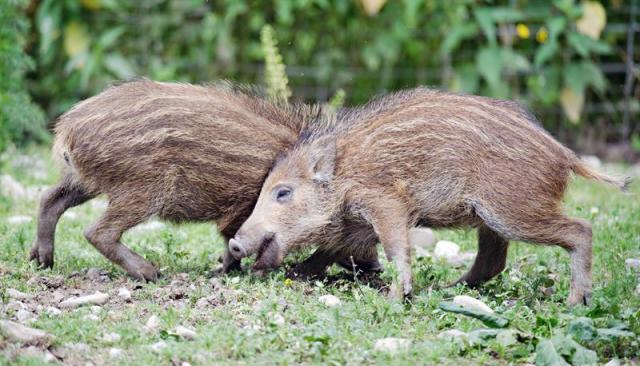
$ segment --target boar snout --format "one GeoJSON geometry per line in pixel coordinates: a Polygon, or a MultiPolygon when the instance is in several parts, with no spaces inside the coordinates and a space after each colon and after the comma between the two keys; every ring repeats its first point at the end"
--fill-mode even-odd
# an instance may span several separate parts
{"type": "Polygon", "coordinates": [[[262,233],[245,234],[242,230],[237,233],[235,237],[229,240],[229,248],[230,252],[235,259],[239,259],[250,256],[268,246],[272,243],[275,237],[275,233],[267,231],[262,233]]]}

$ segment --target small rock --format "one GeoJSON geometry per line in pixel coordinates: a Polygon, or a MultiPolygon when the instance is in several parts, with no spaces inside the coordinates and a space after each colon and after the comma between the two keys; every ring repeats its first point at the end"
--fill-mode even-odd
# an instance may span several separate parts
{"type": "Polygon", "coordinates": [[[121,337],[118,333],[112,332],[111,333],[107,333],[103,335],[102,340],[103,342],[108,343],[116,343],[120,341],[121,337]]]}
{"type": "Polygon", "coordinates": [[[590,214],[593,216],[597,215],[599,212],[599,208],[594,206],[590,208],[590,214]]]}
{"type": "Polygon", "coordinates": [[[62,312],[61,310],[55,307],[50,306],[46,308],[45,311],[49,316],[57,316],[61,314],[62,312]]]}
{"type": "Polygon", "coordinates": [[[49,350],[45,351],[43,357],[44,361],[48,363],[57,362],[58,360],[55,355],[53,355],[49,350]]]}
{"type": "Polygon", "coordinates": [[[160,352],[167,347],[167,345],[164,341],[160,341],[158,342],[153,344],[149,346],[150,349],[155,352],[158,353],[160,352]]]}
{"type": "Polygon", "coordinates": [[[176,327],[174,332],[179,336],[189,340],[193,340],[197,335],[197,333],[193,330],[183,326],[180,325],[176,327]]]}
{"type": "Polygon", "coordinates": [[[467,335],[468,334],[464,332],[457,329],[450,329],[440,333],[437,337],[440,339],[449,340],[466,337],[467,335]]]}
{"type": "Polygon", "coordinates": [[[68,299],[60,303],[60,308],[74,308],[85,305],[103,305],[108,301],[109,295],[98,291],[94,295],[89,295],[73,298],[68,299]]]}
{"type": "Polygon", "coordinates": [[[119,358],[125,355],[124,351],[122,349],[116,348],[110,348],[109,351],[109,357],[112,358],[119,358]]]}
{"type": "Polygon", "coordinates": [[[489,313],[495,313],[492,309],[483,302],[477,299],[464,295],[459,295],[454,297],[453,303],[460,306],[464,308],[481,311],[489,313]]]}
{"type": "Polygon", "coordinates": [[[452,258],[458,255],[459,251],[459,246],[451,241],[446,241],[442,240],[437,242],[434,252],[435,257],[447,259],[452,258]]]}
{"type": "Polygon", "coordinates": [[[83,320],[96,322],[101,320],[101,319],[98,315],[94,314],[88,314],[82,317],[83,320]]]}
{"type": "Polygon", "coordinates": [[[25,304],[20,301],[12,300],[10,300],[6,307],[7,310],[12,310],[16,312],[22,309],[26,309],[27,307],[25,304]]]}
{"type": "Polygon", "coordinates": [[[630,258],[625,260],[625,265],[629,268],[635,270],[640,270],[640,259],[632,258],[630,258]]]}
{"type": "Polygon", "coordinates": [[[10,298],[18,300],[27,300],[32,298],[33,296],[12,288],[10,288],[5,291],[10,298]]]}
{"type": "Polygon", "coordinates": [[[390,337],[386,338],[380,339],[375,342],[374,348],[376,351],[395,354],[395,353],[408,351],[411,345],[411,341],[407,339],[401,338],[390,337]]]}
{"type": "Polygon", "coordinates": [[[338,297],[328,294],[330,295],[325,295],[321,296],[318,298],[319,302],[325,305],[325,306],[332,307],[340,306],[341,305],[341,301],[338,297]]]}
{"type": "Polygon", "coordinates": [[[447,263],[455,267],[465,266],[467,262],[469,262],[475,258],[476,254],[472,252],[464,252],[454,256],[446,258],[447,263]]]}
{"type": "Polygon", "coordinates": [[[158,316],[154,315],[152,315],[147,321],[145,325],[145,328],[149,331],[153,331],[157,330],[160,326],[160,319],[158,316]]]}
{"type": "Polygon", "coordinates": [[[12,216],[7,218],[7,223],[13,225],[19,225],[28,223],[32,221],[32,218],[28,216],[22,216],[18,215],[16,216],[12,216]]]}
{"type": "Polygon", "coordinates": [[[619,359],[615,358],[612,359],[603,365],[604,366],[619,366],[621,365],[619,359]]]}
{"type": "Polygon", "coordinates": [[[0,320],[0,331],[5,337],[11,341],[23,343],[24,344],[37,346],[40,345],[47,345],[51,340],[52,336],[41,330],[28,327],[22,325],[11,321],[0,320]]]}
{"type": "Polygon", "coordinates": [[[272,315],[271,319],[271,323],[277,326],[281,326],[285,324],[285,319],[281,314],[277,313],[276,313],[272,315]]]}
{"type": "Polygon", "coordinates": [[[436,242],[436,237],[434,233],[431,229],[427,228],[415,228],[410,230],[409,235],[409,241],[413,247],[417,248],[428,249],[432,247],[436,242]]]}
{"type": "Polygon", "coordinates": [[[86,278],[90,280],[96,281],[100,280],[102,276],[106,275],[106,272],[98,268],[89,268],[86,273],[86,278]]]}
{"type": "Polygon", "coordinates": [[[21,323],[24,323],[34,319],[34,314],[31,312],[24,309],[20,309],[16,314],[16,316],[17,320],[21,323]]]}
{"type": "Polygon", "coordinates": [[[431,257],[431,254],[425,249],[421,247],[415,247],[415,254],[416,258],[427,258],[431,257]]]}
{"type": "Polygon", "coordinates": [[[131,298],[131,293],[127,288],[123,287],[121,288],[119,288],[117,296],[126,301],[130,300],[131,298]]]}
{"type": "Polygon", "coordinates": [[[210,279],[209,280],[209,284],[210,284],[212,288],[217,289],[222,287],[222,282],[217,278],[212,278],[210,279]]]}
{"type": "Polygon", "coordinates": [[[64,279],[62,276],[48,277],[40,276],[36,276],[31,278],[27,281],[27,284],[32,286],[35,285],[42,285],[48,288],[56,289],[60,287],[64,284],[64,279]]]}
{"type": "Polygon", "coordinates": [[[185,361],[186,362],[183,362],[179,365],[182,366],[191,366],[191,365],[190,363],[185,361]]]}

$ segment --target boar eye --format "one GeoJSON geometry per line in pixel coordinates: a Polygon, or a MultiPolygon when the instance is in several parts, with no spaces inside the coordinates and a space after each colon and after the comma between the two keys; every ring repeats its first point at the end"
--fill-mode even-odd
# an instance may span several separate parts
{"type": "Polygon", "coordinates": [[[289,201],[291,197],[292,191],[293,190],[289,187],[285,186],[280,186],[282,187],[278,187],[275,191],[275,197],[277,201],[281,203],[289,201]]]}

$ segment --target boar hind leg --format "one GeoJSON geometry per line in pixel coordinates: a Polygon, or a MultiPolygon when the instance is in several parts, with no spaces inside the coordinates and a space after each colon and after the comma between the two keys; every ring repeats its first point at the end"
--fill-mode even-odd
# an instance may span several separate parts
{"type": "Polygon", "coordinates": [[[508,245],[508,241],[502,237],[497,233],[488,227],[483,225],[478,230],[478,252],[474,262],[470,270],[458,280],[455,284],[460,283],[465,284],[471,287],[475,287],[489,280],[501,272],[505,268],[507,256],[508,245]]]}
{"type": "Polygon", "coordinates": [[[499,210],[493,211],[486,206],[475,204],[476,213],[482,218],[486,225],[506,238],[550,245],[558,245],[568,251],[571,259],[571,283],[568,301],[569,305],[589,304],[591,297],[592,285],[591,272],[592,250],[592,233],[591,226],[586,220],[569,218],[558,212],[555,203],[551,202],[546,206],[541,206],[529,208],[525,207],[515,213],[502,215],[496,214],[499,210]]]}
{"type": "Polygon", "coordinates": [[[356,253],[342,253],[337,258],[335,263],[349,271],[368,273],[378,273],[383,271],[383,268],[378,259],[377,249],[375,245],[368,245],[365,250],[361,250],[356,253]]]}
{"type": "Polygon", "coordinates": [[[146,220],[149,216],[149,211],[146,205],[131,200],[126,202],[120,201],[111,201],[106,211],[100,219],[85,231],[85,237],[97,250],[111,261],[124,269],[128,274],[134,278],[145,281],[153,281],[157,280],[157,272],[156,268],[140,256],[125,246],[120,241],[121,237],[125,231],[133,227],[146,220]]]}
{"type": "Polygon", "coordinates": [[[297,279],[307,280],[316,278],[320,278],[324,276],[327,269],[336,259],[334,254],[319,247],[310,257],[295,266],[287,273],[287,277],[297,279]]]}
{"type": "Polygon", "coordinates": [[[94,197],[76,184],[74,184],[69,176],[65,176],[57,186],[46,191],[43,195],[40,203],[38,220],[37,225],[37,236],[30,252],[30,260],[34,261],[40,266],[47,268],[53,267],[54,263],[54,237],[57,224],[60,218],[65,211],[70,208],[81,204],[94,197]]]}

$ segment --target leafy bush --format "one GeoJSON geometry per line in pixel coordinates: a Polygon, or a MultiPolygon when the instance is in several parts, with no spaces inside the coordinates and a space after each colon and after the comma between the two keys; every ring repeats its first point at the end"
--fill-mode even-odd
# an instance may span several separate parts
{"type": "Polygon", "coordinates": [[[8,141],[12,141],[18,144],[23,144],[30,140],[43,141],[47,136],[44,126],[44,117],[42,112],[37,106],[33,104],[24,88],[24,73],[33,67],[33,62],[23,51],[28,28],[28,21],[24,15],[23,11],[26,1],[20,0],[2,0],[0,4],[0,76],[0,127],[0,151],[4,150],[8,141]]]}
{"type": "MultiPolygon", "coordinates": [[[[140,75],[155,79],[200,82],[224,78],[245,82],[261,82],[270,71],[262,65],[265,55],[260,33],[267,23],[273,26],[272,41],[279,44],[293,96],[308,100],[328,100],[338,88],[344,89],[345,103],[360,103],[380,92],[419,85],[435,85],[455,90],[520,100],[532,107],[537,114],[550,114],[542,121],[559,121],[546,127],[553,129],[598,123],[594,118],[584,119],[584,105],[603,104],[608,122],[621,123],[621,113],[609,113],[619,109],[620,88],[610,82],[601,71],[600,62],[621,63],[623,53],[616,49],[625,45],[625,32],[603,32],[608,16],[627,19],[621,2],[611,2],[607,9],[595,1],[555,0],[551,2],[519,0],[508,6],[489,6],[478,0],[445,2],[435,1],[356,1],[298,0],[263,2],[253,0],[191,1],[42,0],[38,5],[33,19],[37,30],[38,47],[34,55],[38,65],[31,88],[34,96],[52,118],[80,99],[92,95],[114,80],[140,75]],[[565,119],[557,119],[557,109],[564,110],[565,119]]],[[[632,119],[631,133],[638,128],[637,118],[632,119]]],[[[638,103],[632,103],[637,115],[638,103]]]]}

